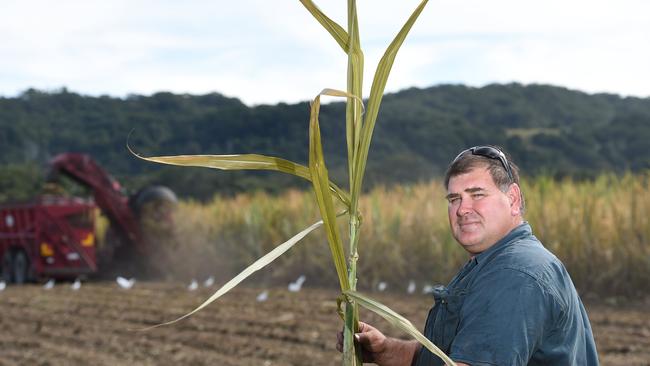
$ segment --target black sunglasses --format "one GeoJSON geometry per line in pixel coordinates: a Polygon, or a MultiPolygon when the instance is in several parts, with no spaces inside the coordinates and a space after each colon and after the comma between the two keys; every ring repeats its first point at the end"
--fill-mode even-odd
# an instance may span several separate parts
{"type": "Polygon", "coordinates": [[[452,165],[463,155],[470,151],[474,155],[486,157],[492,159],[499,159],[505,169],[508,176],[510,180],[510,182],[514,182],[514,177],[509,164],[505,155],[502,151],[497,148],[490,146],[476,146],[465,150],[458,154],[456,158],[452,161],[452,165]]]}

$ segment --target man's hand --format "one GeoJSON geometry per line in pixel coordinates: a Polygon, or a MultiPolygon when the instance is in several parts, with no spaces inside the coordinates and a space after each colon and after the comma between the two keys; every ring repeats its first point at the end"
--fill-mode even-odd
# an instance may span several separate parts
{"type": "MultiPolygon", "coordinates": [[[[414,359],[416,353],[420,347],[419,343],[415,341],[406,341],[387,337],[377,329],[363,322],[359,322],[359,333],[355,333],[355,342],[361,346],[363,362],[372,362],[382,366],[410,366],[414,359]]],[[[337,334],[337,348],[341,353],[343,349],[343,332],[337,334]]]]}

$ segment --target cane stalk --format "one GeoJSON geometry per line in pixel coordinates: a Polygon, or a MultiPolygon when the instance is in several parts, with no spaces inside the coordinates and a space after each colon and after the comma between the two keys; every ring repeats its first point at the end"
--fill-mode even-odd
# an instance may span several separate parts
{"type": "Polygon", "coordinates": [[[210,298],[186,315],[158,326],[174,323],[200,310],[227,292],[253,273],[271,262],[289,249],[309,233],[322,225],[326,230],[327,238],[342,294],[338,301],[345,301],[343,366],[358,366],[362,364],[360,351],[354,342],[354,334],[358,331],[359,305],[379,314],[390,322],[408,333],[439,357],[448,365],[455,364],[448,357],[420,333],[410,322],[383,305],[356,291],[359,235],[362,221],[359,209],[359,202],[370,144],[387,80],[397,53],[414,23],[424,8],[428,0],[422,0],[386,50],[377,67],[367,103],[367,110],[364,111],[362,91],[364,57],[361,49],[356,4],[356,0],[347,0],[348,13],[347,31],[327,16],[310,0],[299,0],[303,5],[331,35],[348,57],[347,70],[347,91],[325,89],[315,97],[310,106],[309,137],[309,167],[283,159],[255,154],[140,157],[145,160],[167,164],[206,167],[225,170],[241,169],[273,170],[295,175],[311,182],[322,220],[306,229],[261,258],[219,289],[210,298]],[[346,138],[348,158],[349,194],[330,181],[322,149],[319,121],[320,101],[322,95],[346,98],[346,138]],[[346,261],[342,238],[337,225],[337,217],[348,214],[349,238],[349,255],[346,261]],[[334,206],[335,198],[344,205],[345,211],[336,215],[334,206]]]}

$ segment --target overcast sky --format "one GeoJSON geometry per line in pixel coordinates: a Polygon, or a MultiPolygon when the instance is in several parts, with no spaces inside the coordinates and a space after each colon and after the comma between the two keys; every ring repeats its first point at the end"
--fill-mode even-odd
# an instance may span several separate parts
{"type": "MultiPolygon", "coordinates": [[[[0,7],[0,96],[12,97],[29,88],[51,90],[63,87],[80,94],[122,96],[166,91],[194,94],[217,92],[240,99],[248,105],[309,100],[325,87],[344,89],[346,81],[346,56],[331,37],[296,0],[184,1],[2,0],[0,7]]],[[[416,23],[397,57],[386,90],[391,92],[414,86],[426,87],[444,83],[459,83],[476,86],[497,82],[546,83],[589,92],[605,92],[644,97],[650,96],[650,0],[548,0],[542,1],[508,0],[431,0],[416,23]]],[[[365,81],[366,97],[376,65],[385,49],[420,0],[358,0],[361,39],[366,61],[365,81]]],[[[346,26],[346,0],[315,0],[316,4],[341,25],[346,26]]]]}

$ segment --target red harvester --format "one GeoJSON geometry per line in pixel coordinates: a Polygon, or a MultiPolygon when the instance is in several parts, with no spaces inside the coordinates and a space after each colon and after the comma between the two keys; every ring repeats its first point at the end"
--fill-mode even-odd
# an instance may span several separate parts
{"type": "Polygon", "coordinates": [[[141,267],[153,246],[142,231],[143,211],[149,216],[145,222],[153,222],[169,231],[173,226],[170,205],[176,202],[175,194],[167,188],[158,186],[145,188],[132,197],[126,196],[118,183],[87,155],[75,153],[63,153],[50,160],[48,179],[54,181],[63,174],[92,191],[92,198],[65,197],[60,195],[44,195],[32,202],[0,205],[0,254],[3,280],[8,283],[20,283],[41,278],[74,278],[84,275],[107,272],[118,265],[128,264],[129,268],[141,267]],[[107,218],[110,224],[103,246],[98,249],[95,220],[98,207],[107,218]]]}

